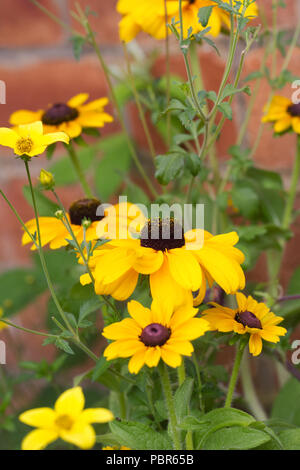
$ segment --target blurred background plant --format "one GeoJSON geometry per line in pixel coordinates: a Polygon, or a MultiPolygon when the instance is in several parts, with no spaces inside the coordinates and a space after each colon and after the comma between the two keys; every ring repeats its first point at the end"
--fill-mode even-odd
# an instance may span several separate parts
{"type": "MultiPolygon", "coordinates": [[[[152,201],[205,203],[205,229],[215,234],[237,230],[240,240],[238,246],[244,253],[248,292],[267,302],[276,314],[283,316],[288,333],[276,351],[268,346],[260,358],[244,357],[240,387],[235,398],[237,407],[253,413],[259,420],[271,416],[277,428],[284,421],[283,430],[300,426],[300,415],[297,404],[300,370],[290,362],[290,343],[299,333],[300,300],[285,297],[300,294],[299,219],[290,206],[291,175],[297,149],[295,132],[275,137],[270,124],[261,122],[264,107],[276,95],[291,96],[295,91],[299,59],[300,9],[297,1],[258,0],[259,17],[252,21],[247,33],[229,36],[226,30],[213,40],[205,29],[207,11],[200,17],[202,28],[195,41],[174,36],[159,42],[144,33],[128,44],[120,43],[118,32],[119,15],[116,11],[116,0],[99,6],[97,1],[58,1],[13,0],[5,6],[0,20],[2,65],[0,69],[0,79],[6,83],[6,105],[0,105],[1,125],[7,125],[10,114],[19,109],[38,110],[57,102],[65,102],[78,93],[88,92],[92,100],[107,95],[110,100],[108,111],[115,119],[99,130],[89,128],[72,142],[80,164],[93,193],[103,201],[116,202],[118,194],[127,195],[129,201],[149,205],[152,201]],[[202,119],[202,114],[215,119],[202,119]]],[[[95,366],[63,336],[42,347],[43,339],[9,327],[0,332],[7,345],[7,366],[0,366],[0,448],[18,448],[26,430],[16,419],[21,410],[51,403],[74,380],[75,386],[86,379],[88,406],[110,406],[117,416],[124,416],[119,393],[131,390],[130,398],[138,405],[131,409],[131,419],[147,424],[155,418],[160,426],[166,418],[160,390],[154,387],[155,376],[146,372],[139,375],[136,385],[131,383],[125,367],[112,371],[101,358],[95,366]],[[156,406],[150,413],[144,391],[156,406]],[[108,399],[107,387],[113,391],[108,399]],[[121,371],[126,380],[117,376],[121,371]],[[146,390],[141,389],[146,378],[146,390]]],[[[53,329],[54,302],[47,294],[47,285],[36,254],[21,246],[21,229],[9,209],[2,200],[0,301],[5,317],[23,328],[38,330],[53,329]]],[[[102,326],[118,320],[115,313],[96,296],[92,288],[79,283],[80,268],[69,248],[45,253],[46,262],[60,302],[65,312],[72,312],[71,324],[80,329],[82,339],[99,355],[105,344],[98,336],[102,326]]],[[[202,372],[198,382],[207,411],[223,403],[232,360],[232,336],[209,333],[197,341],[202,372]]],[[[40,216],[52,216],[59,208],[57,201],[42,190],[38,177],[42,167],[54,174],[56,190],[67,208],[83,195],[76,172],[62,146],[48,148],[46,166],[45,157],[30,162],[40,216]]],[[[1,147],[1,187],[13,202],[25,221],[32,218],[30,192],[19,162],[1,147]]],[[[214,287],[206,300],[222,301],[223,292],[214,287]]],[[[149,300],[140,285],[133,298],[149,300]]],[[[195,376],[193,361],[187,361],[187,370],[195,376]]],[[[293,196],[299,208],[297,178],[293,196]]],[[[127,304],[116,302],[118,310],[124,311],[127,304]]],[[[103,426],[99,425],[98,433],[103,434],[103,426]]]]}

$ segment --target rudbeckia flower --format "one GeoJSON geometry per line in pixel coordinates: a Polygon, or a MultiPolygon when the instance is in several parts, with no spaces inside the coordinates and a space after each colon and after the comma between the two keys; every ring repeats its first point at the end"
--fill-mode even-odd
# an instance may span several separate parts
{"type": "Polygon", "coordinates": [[[93,447],[96,441],[96,435],[91,423],[106,423],[113,420],[114,416],[108,409],[102,408],[96,408],[84,409],[85,399],[81,387],[76,387],[63,392],[57,400],[55,404],[54,409],[50,408],[40,408],[29,410],[21,414],[19,418],[21,422],[33,427],[37,428],[29,433],[22,442],[22,450],[42,450],[51,443],[59,438],[67,442],[75,445],[82,449],[89,449],[93,447]]]}
{"type": "Polygon", "coordinates": [[[266,105],[264,109],[266,115],[262,118],[262,122],[273,122],[274,132],[279,134],[291,130],[300,135],[300,103],[296,104],[289,99],[285,97],[277,95],[273,97],[271,103],[266,105]]]}
{"type": "Polygon", "coordinates": [[[163,302],[153,300],[151,309],[143,307],[138,301],[130,301],[128,304],[128,311],[131,317],[105,327],[102,334],[106,338],[114,341],[104,350],[104,355],[108,360],[112,360],[116,358],[126,358],[131,357],[128,366],[129,372],[137,374],[144,365],[151,367],[156,367],[161,359],[168,365],[174,368],[179,367],[182,361],[182,355],[187,356],[191,356],[194,349],[191,343],[191,341],[203,335],[209,328],[209,324],[205,320],[198,318],[194,318],[198,310],[192,307],[191,303],[186,304],[173,311],[172,307],[166,300],[163,302]]]}
{"type": "MultiPolygon", "coordinates": [[[[132,210],[135,205],[128,203],[123,203],[111,206],[104,210],[103,216],[98,216],[96,212],[101,203],[99,199],[94,198],[92,199],[81,199],[76,201],[71,205],[67,214],[68,221],[79,244],[83,243],[85,231],[85,239],[87,242],[96,240],[106,233],[105,226],[114,222],[114,226],[119,227],[124,231],[126,230],[128,225],[132,220],[136,211],[132,210]],[[127,204],[127,208],[123,209],[123,204],[127,204]],[[132,218],[130,212],[133,214],[132,218]],[[83,227],[84,222],[85,228],[83,227]]],[[[48,244],[51,249],[57,249],[68,245],[71,236],[64,222],[64,218],[50,217],[39,217],[39,223],[42,247],[48,244]]],[[[37,232],[36,219],[31,219],[25,224],[29,232],[33,235],[37,232]]],[[[33,242],[27,232],[23,233],[22,244],[25,245],[33,242]]],[[[35,244],[33,244],[30,250],[36,250],[35,244]]]]}
{"type": "MultiPolygon", "coordinates": [[[[135,38],[140,31],[144,31],[157,39],[163,39],[166,35],[166,23],[165,4],[164,0],[119,0],[117,6],[117,10],[123,17],[119,25],[121,40],[128,42],[135,38]]],[[[218,7],[215,2],[208,0],[184,0],[182,3],[182,10],[184,34],[186,36],[189,28],[193,27],[193,33],[197,33],[205,28],[199,23],[198,12],[201,7],[214,6],[209,21],[206,27],[211,27],[209,33],[214,36],[219,36],[222,26],[230,28],[230,16],[226,11],[218,7]]],[[[167,0],[167,21],[170,25],[173,17],[179,23],[179,4],[178,0],[167,0]]],[[[257,4],[253,3],[247,7],[245,16],[250,18],[258,15],[257,4]]],[[[229,0],[224,1],[230,4],[229,0]]],[[[241,11],[243,6],[241,4],[241,11]]]]}
{"type": "Polygon", "coordinates": [[[262,302],[258,302],[250,296],[246,297],[243,293],[236,293],[236,300],[238,305],[238,309],[233,309],[222,306],[212,302],[213,308],[203,311],[203,317],[211,324],[211,330],[216,330],[222,332],[228,332],[232,331],[239,334],[244,334],[248,333],[250,335],[249,346],[249,350],[252,355],[256,356],[260,354],[262,350],[262,340],[276,343],[280,341],[279,336],[285,335],[287,331],[284,327],[277,326],[284,318],[277,316],[262,302]]]}
{"type": "MultiPolygon", "coordinates": [[[[223,288],[226,293],[234,293],[238,290],[244,288],[245,280],[240,264],[244,261],[244,254],[234,246],[238,241],[238,235],[234,232],[222,235],[214,236],[204,230],[194,230],[184,233],[181,225],[173,219],[152,219],[147,222],[141,230],[139,239],[113,240],[95,250],[90,260],[90,265],[95,281],[95,292],[100,295],[111,295],[118,300],[125,300],[132,294],[138,282],[139,274],[149,275],[151,293],[153,298],[168,299],[169,305],[178,306],[185,302],[187,297],[194,295],[195,306],[200,304],[205,295],[207,281],[211,286],[215,280],[223,288]],[[167,239],[164,235],[164,229],[165,225],[169,226],[169,235],[167,239]],[[203,243],[196,241],[204,239],[203,243]]],[[[82,285],[91,281],[89,275],[85,274],[81,278],[82,285]]]]}
{"type": "Polygon", "coordinates": [[[19,110],[13,113],[10,117],[10,123],[13,125],[28,124],[38,120],[42,121],[45,133],[49,133],[59,131],[65,132],[71,138],[78,137],[81,133],[83,128],[94,128],[103,127],[105,124],[113,121],[113,117],[103,111],[108,102],[108,98],[101,98],[85,104],[89,96],[87,93],[82,93],[75,96],[65,103],[58,102],[43,110],[32,111],[28,110],[19,110]]]}
{"type": "Polygon", "coordinates": [[[59,141],[69,144],[69,136],[63,132],[52,132],[44,135],[44,131],[42,121],[37,121],[30,124],[21,125],[12,129],[13,128],[0,128],[0,145],[6,146],[12,148],[15,154],[20,156],[25,155],[29,157],[33,157],[43,153],[49,145],[59,141]]]}

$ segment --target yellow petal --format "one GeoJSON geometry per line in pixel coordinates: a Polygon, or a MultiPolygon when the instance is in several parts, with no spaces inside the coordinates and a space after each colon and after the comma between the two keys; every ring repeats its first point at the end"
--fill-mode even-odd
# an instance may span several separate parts
{"type": "Polygon", "coordinates": [[[141,327],[137,324],[135,320],[128,318],[122,319],[122,321],[110,324],[104,328],[102,334],[105,338],[113,340],[124,339],[129,338],[127,339],[132,339],[136,338],[140,335],[141,331],[141,327]]]}
{"type": "Polygon", "coordinates": [[[202,282],[202,271],[194,255],[190,251],[183,249],[175,249],[168,252],[168,257],[170,272],[175,281],[179,284],[185,289],[195,291],[199,288],[202,282]]]}
{"type": "Polygon", "coordinates": [[[67,102],[68,106],[75,108],[79,107],[80,106],[85,102],[86,102],[89,97],[89,94],[87,93],[81,93],[79,94],[78,94],[73,97],[67,102]]]}
{"type": "Polygon", "coordinates": [[[136,258],[133,267],[136,271],[142,274],[150,274],[157,271],[161,266],[163,262],[164,256],[162,251],[157,251],[147,248],[140,247],[136,253],[136,258]]]}
{"type": "Polygon", "coordinates": [[[84,407],[85,399],[81,387],[74,387],[63,392],[57,400],[55,404],[55,410],[58,414],[63,415],[69,415],[76,418],[82,411],[84,407]]]}
{"type": "Polygon", "coordinates": [[[113,420],[115,418],[114,417],[113,413],[109,410],[105,408],[88,408],[90,409],[85,409],[80,416],[80,420],[82,420],[86,422],[87,423],[106,423],[113,420]]]}
{"type": "Polygon", "coordinates": [[[23,440],[21,446],[22,450],[41,450],[54,441],[58,438],[58,434],[56,431],[43,429],[36,429],[27,434],[23,440]]]}
{"type": "Polygon", "coordinates": [[[19,420],[24,423],[28,425],[33,427],[44,428],[49,428],[53,427],[54,422],[56,418],[56,414],[53,409],[44,407],[45,408],[40,408],[29,410],[24,412],[19,416],[19,420]]]}
{"type": "Polygon", "coordinates": [[[17,140],[18,140],[18,135],[14,130],[7,128],[0,128],[0,145],[7,146],[11,148],[14,148],[17,140]]]}
{"type": "Polygon", "coordinates": [[[69,140],[69,136],[63,132],[57,132],[53,133],[49,133],[44,135],[43,138],[43,144],[47,146],[59,141],[68,144],[70,139],[69,140]]]}
{"type": "Polygon", "coordinates": [[[137,374],[143,366],[145,363],[145,357],[147,349],[144,346],[143,350],[140,351],[133,355],[128,364],[128,368],[130,373],[135,374],[137,374]]]}
{"type": "Polygon", "coordinates": [[[161,356],[161,348],[159,347],[148,347],[145,356],[145,364],[149,367],[156,367],[158,364],[160,360],[161,356]]]}
{"type": "Polygon", "coordinates": [[[10,124],[13,125],[19,125],[28,124],[37,121],[41,120],[42,115],[44,112],[43,110],[35,111],[37,112],[26,110],[19,110],[13,113],[12,113],[9,119],[10,124]]]}
{"type": "Polygon", "coordinates": [[[293,129],[296,133],[300,134],[300,119],[299,117],[295,117],[292,119],[292,123],[293,129]]]}
{"type": "Polygon", "coordinates": [[[249,349],[250,353],[254,356],[256,356],[260,354],[262,350],[262,340],[259,334],[251,334],[250,337],[249,345],[249,349]]]}
{"type": "Polygon", "coordinates": [[[67,442],[69,442],[77,446],[82,449],[91,449],[95,444],[96,440],[96,436],[95,432],[93,428],[90,424],[87,424],[83,426],[75,426],[69,431],[60,431],[60,437],[67,442]]]}
{"type": "Polygon", "coordinates": [[[182,359],[181,355],[174,351],[168,350],[163,346],[161,349],[161,356],[164,362],[171,367],[175,368],[180,366],[182,359]]]}
{"type": "Polygon", "coordinates": [[[274,130],[276,133],[280,133],[286,130],[291,126],[292,122],[292,121],[291,117],[286,117],[286,118],[278,120],[274,125],[274,130]]]}
{"type": "Polygon", "coordinates": [[[143,305],[138,302],[134,300],[132,300],[127,304],[128,311],[131,316],[138,324],[141,328],[144,328],[151,323],[152,314],[151,313],[150,309],[143,307],[143,305]]]}

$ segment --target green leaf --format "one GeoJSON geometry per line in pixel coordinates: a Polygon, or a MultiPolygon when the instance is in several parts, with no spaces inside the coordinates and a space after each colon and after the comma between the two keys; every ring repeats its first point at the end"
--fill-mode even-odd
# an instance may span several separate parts
{"type": "Polygon", "coordinates": [[[73,49],[74,56],[76,60],[80,60],[81,52],[82,54],[83,45],[85,44],[86,40],[86,38],[78,35],[73,35],[75,36],[71,36],[71,38],[73,49]]]}
{"type": "MultiPolygon", "coordinates": [[[[78,177],[75,171],[69,156],[66,156],[61,158],[56,162],[51,165],[48,170],[55,175],[55,183],[57,187],[76,183],[78,181],[78,177]]],[[[95,146],[90,146],[87,148],[82,148],[76,152],[81,166],[83,171],[87,171],[90,167],[92,163],[95,156],[97,150],[95,146]]]]}
{"type": "Polygon", "coordinates": [[[182,173],[184,166],[184,153],[179,153],[174,152],[166,155],[158,155],[155,160],[156,169],[155,176],[159,182],[163,185],[167,185],[171,181],[179,177],[182,173]]]}
{"type": "Polygon", "coordinates": [[[193,378],[187,378],[180,386],[175,393],[174,398],[175,410],[178,422],[179,424],[182,420],[188,414],[188,410],[193,390],[194,382],[193,378]]]}
{"type": "Polygon", "coordinates": [[[275,418],[295,425],[300,426],[300,403],[299,399],[300,393],[300,382],[294,378],[291,378],[283,387],[277,396],[274,403],[271,415],[272,418],[275,418]]]}
{"type": "Polygon", "coordinates": [[[282,179],[280,174],[275,172],[270,171],[261,169],[259,168],[252,167],[247,170],[246,175],[248,177],[252,179],[257,183],[258,183],[262,186],[267,189],[275,189],[279,191],[283,190],[283,184],[282,179]]]}
{"type": "Polygon", "coordinates": [[[223,102],[217,105],[217,107],[223,114],[227,119],[232,120],[233,115],[232,114],[232,109],[230,103],[226,101],[223,102]]]}
{"type": "Polygon", "coordinates": [[[255,217],[259,211],[260,201],[259,197],[253,188],[244,181],[239,181],[235,183],[235,184],[232,190],[232,199],[234,206],[238,209],[241,214],[250,219],[255,217]]]}
{"type": "MultiPolygon", "coordinates": [[[[55,212],[59,209],[59,206],[49,199],[37,189],[35,188],[34,187],[34,192],[36,200],[38,211],[39,216],[53,216],[55,212]]],[[[23,189],[23,193],[25,198],[29,204],[33,207],[31,193],[29,186],[24,186],[23,189]]]]}
{"type": "Polygon", "coordinates": [[[218,430],[207,437],[201,448],[207,450],[243,450],[252,449],[259,446],[264,444],[270,440],[270,436],[263,431],[246,427],[234,426],[230,427],[226,427],[218,430]]]}
{"type": "Polygon", "coordinates": [[[99,147],[102,152],[103,156],[96,169],[95,178],[96,187],[100,197],[103,201],[107,201],[112,194],[117,190],[122,183],[123,179],[129,168],[131,163],[131,156],[126,138],[124,134],[115,134],[103,140],[102,140],[99,147]]]}
{"type": "Polygon", "coordinates": [[[18,312],[34,301],[36,297],[46,290],[46,283],[41,273],[33,269],[13,269],[0,275],[0,307],[2,307],[4,311],[4,317],[8,317],[18,312]]]}
{"type": "Polygon", "coordinates": [[[96,365],[93,370],[92,381],[97,381],[106,371],[110,366],[111,364],[103,355],[98,361],[96,365]]]}
{"type": "Polygon", "coordinates": [[[200,24],[204,27],[206,27],[209,21],[214,6],[209,6],[207,7],[203,7],[198,10],[198,17],[200,24]]]}
{"type": "Polygon", "coordinates": [[[149,426],[145,424],[135,422],[125,421],[120,422],[114,421],[109,424],[109,425],[112,432],[117,438],[120,444],[136,450],[169,450],[173,448],[172,443],[166,432],[158,432],[154,430],[149,426]]]}
{"type": "Polygon", "coordinates": [[[300,430],[299,428],[297,429],[291,429],[285,430],[279,433],[279,437],[284,449],[287,450],[300,450],[300,430]]]}

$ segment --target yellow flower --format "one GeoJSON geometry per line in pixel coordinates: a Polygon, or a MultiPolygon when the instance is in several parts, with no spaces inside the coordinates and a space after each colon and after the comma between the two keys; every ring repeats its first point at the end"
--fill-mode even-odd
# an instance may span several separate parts
{"type": "MultiPolygon", "coordinates": [[[[157,39],[163,39],[166,35],[166,25],[165,0],[119,0],[117,6],[117,11],[123,16],[119,26],[121,40],[127,42],[132,40],[140,31],[144,31],[157,39]]],[[[206,27],[211,27],[209,33],[214,36],[218,36],[223,26],[230,28],[230,18],[228,13],[216,5],[216,3],[210,0],[183,0],[182,7],[184,35],[187,35],[188,28],[193,27],[193,33],[197,33],[205,28],[199,23],[198,12],[201,7],[214,6],[209,21],[206,27]]],[[[179,4],[178,0],[167,0],[167,21],[170,25],[173,17],[179,23],[179,4]]],[[[249,18],[257,16],[258,12],[257,4],[253,3],[246,10],[245,16],[249,18]]],[[[228,4],[229,0],[225,0],[228,4]]]]}
{"type": "MultiPolygon", "coordinates": [[[[0,331],[8,327],[9,326],[5,323],[0,321],[0,331]]],[[[0,320],[1,318],[2,316],[3,318],[4,311],[0,306],[0,320]]]]}
{"type": "Polygon", "coordinates": [[[243,293],[236,293],[236,300],[239,308],[235,309],[227,308],[212,302],[213,308],[203,311],[203,318],[209,321],[212,330],[217,330],[221,332],[228,332],[232,331],[239,334],[250,333],[249,347],[250,353],[254,356],[260,355],[262,348],[262,339],[271,342],[276,343],[280,341],[279,336],[285,335],[287,331],[285,328],[277,326],[284,318],[277,316],[262,302],[259,303],[250,296],[246,297],[243,293]]]}
{"type": "MultiPolygon", "coordinates": [[[[75,202],[71,205],[67,214],[68,221],[79,244],[83,243],[85,231],[85,241],[95,241],[106,234],[106,225],[112,224],[117,227],[121,227],[121,230],[127,230],[128,225],[134,217],[128,216],[128,211],[123,211],[123,203],[111,206],[104,210],[104,216],[97,216],[96,212],[101,203],[99,199],[81,199],[75,202]],[[86,227],[84,231],[83,223],[86,227]]],[[[39,217],[39,223],[42,247],[49,244],[50,249],[57,249],[69,245],[68,240],[70,240],[71,236],[64,222],[63,212],[59,210],[59,217],[39,217]]],[[[37,231],[36,219],[31,219],[25,225],[33,237],[37,231]]],[[[30,237],[25,231],[22,238],[22,244],[25,245],[33,242],[30,237]]],[[[128,209],[136,206],[126,202],[128,209]]],[[[36,250],[35,244],[33,244],[30,250],[36,250]]]]}
{"type": "Polygon", "coordinates": [[[96,441],[96,435],[91,423],[106,423],[113,420],[114,416],[108,409],[102,408],[96,408],[84,409],[85,399],[81,387],[76,387],[68,390],[61,394],[55,404],[54,409],[50,408],[40,408],[29,410],[21,414],[19,418],[21,422],[33,427],[37,428],[29,433],[22,442],[22,450],[42,450],[51,443],[59,438],[67,442],[75,445],[82,449],[89,449],[93,447],[96,441]]]}
{"type": "MultiPolygon", "coordinates": [[[[95,292],[100,295],[110,295],[119,300],[125,300],[132,294],[138,282],[139,274],[149,275],[152,298],[165,299],[174,307],[182,304],[194,294],[194,304],[199,306],[205,295],[207,281],[210,286],[215,281],[223,288],[226,293],[234,293],[238,290],[244,288],[245,280],[240,264],[244,261],[244,254],[234,246],[238,241],[238,235],[234,232],[216,236],[201,230],[194,230],[184,233],[181,225],[172,219],[158,220],[154,219],[145,224],[140,233],[140,239],[113,240],[95,250],[90,260],[90,265],[95,281],[95,292]],[[167,224],[170,228],[170,233],[167,239],[163,236],[163,227],[167,224]],[[159,238],[151,238],[152,229],[159,228],[159,238]],[[204,238],[203,244],[197,240],[204,238]]],[[[82,285],[91,282],[89,275],[85,274],[81,278],[82,285]]]]}
{"type": "Polygon", "coordinates": [[[132,450],[131,448],[124,446],[119,447],[115,446],[105,446],[107,447],[103,447],[102,450],[132,450]]]}
{"type": "Polygon", "coordinates": [[[10,117],[10,123],[13,125],[27,124],[37,120],[41,120],[44,126],[45,133],[60,131],[64,132],[71,138],[78,137],[81,133],[83,128],[94,128],[103,127],[105,123],[113,122],[113,118],[103,110],[108,102],[108,98],[101,98],[85,104],[89,96],[87,93],[82,93],[73,97],[66,103],[56,103],[45,110],[29,111],[31,110],[20,110],[13,113],[10,117]]]}
{"type": "Polygon", "coordinates": [[[69,144],[69,136],[63,132],[52,132],[45,135],[42,122],[35,120],[36,121],[29,124],[18,126],[14,128],[0,128],[0,145],[6,146],[12,148],[15,154],[20,156],[25,155],[32,157],[43,153],[49,145],[59,141],[69,144]]]}
{"type": "Polygon", "coordinates": [[[265,114],[262,119],[262,122],[274,122],[274,132],[279,134],[287,131],[291,129],[296,133],[300,135],[300,103],[296,104],[286,97],[275,95],[270,104],[267,104],[264,109],[265,114]]]}
{"type": "Polygon", "coordinates": [[[164,302],[153,300],[151,309],[143,307],[139,302],[131,301],[128,304],[128,311],[131,317],[105,327],[103,331],[103,336],[114,341],[104,350],[104,356],[109,360],[117,358],[126,358],[131,357],[128,366],[129,372],[137,374],[145,364],[149,367],[156,367],[161,359],[168,365],[175,368],[180,366],[182,359],[182,355],[187,356],[191,356],[194,349],[191,343],[191,341],[203,335],[209,328],[209,323],[202,319],[198,318],[194,318],[199,310],[192,307],[192,303],[187,303],[174,311],[172,307],[166,299],[164,302]]]}

